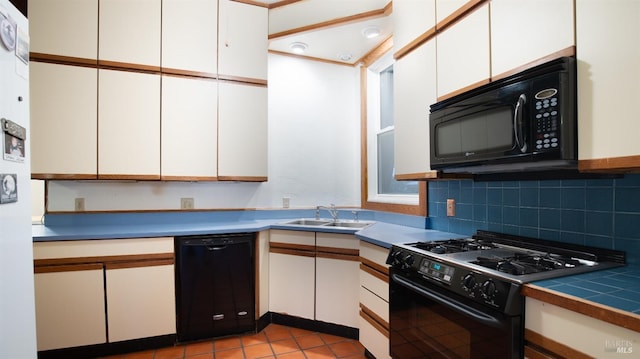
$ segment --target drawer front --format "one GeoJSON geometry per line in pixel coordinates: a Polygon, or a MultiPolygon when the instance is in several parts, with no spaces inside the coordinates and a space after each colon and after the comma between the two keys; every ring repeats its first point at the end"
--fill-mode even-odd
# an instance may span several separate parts
{"type": "Polygon", "coordinates": [[[389,253],[389,249],[372,244],[364,241],[360,241],[360,256],[373,262],[380,265],[388,268],[385,262],[389,253]]]}
{"type": "Polygon", "coordinates": [[[376,314],[388,324],[389,320],[389,303],[372,292],[366,288],[360,286],[360,303],[365,306],[376,314]]]}
{"type": "Polygon", "coordinates": [[[372,354],[378,359],[385,359],[390,358],[389,353],[389,338],[362,317],[360,317],[359,340],[362,345],[372,354]]]}
{"type": "Polygon", "coordinates": [[[365,271],[361,270],[360,273],[360,282],[362,286],[370,291],[387,302],[389,301],[389,283],[382,280],[365,271]]]}
{"type": "Polygon", "coordinates": [[[159,238],[143,238],[121,239],[95,240],[61,241],[41,242],[37,242],[33,244],[34,259],[71,258],[82,257],[95,257],[125,255],[147,254],[156,253],[173,253],[174,249],[174,242],[173,237],[161,237],[159,238]]]}

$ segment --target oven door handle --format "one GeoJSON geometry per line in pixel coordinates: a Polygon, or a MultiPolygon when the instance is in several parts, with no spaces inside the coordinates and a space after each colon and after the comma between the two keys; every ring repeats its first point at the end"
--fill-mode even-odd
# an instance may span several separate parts
{"type": "Polygon", "coordinates": [[[486,325],[499,328],[504,326],[499,319],[469,306],[459,302],[454,299],[446,297],[425,287],[415,284],[401,277],[396,274],[392,274],[391,278],[397,283],[426,297],[444,306],[468,316],[486,325]]]}

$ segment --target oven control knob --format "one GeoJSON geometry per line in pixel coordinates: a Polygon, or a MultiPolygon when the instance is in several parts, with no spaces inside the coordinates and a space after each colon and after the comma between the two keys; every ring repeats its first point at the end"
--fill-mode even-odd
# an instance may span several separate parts
{"type": "Polygon", "coordinates": [[[412,266],[414,262],[414,258],[413,255],[409,254],[403,258],[403,266],[404,268],[408,268],[412,266]]]}
{"type": "Polygon", "coordinates": [[[391,263],[388,263],[394,266],[402,264],[401,263],[401,257],[403,253],[400,251],[396,251],[391,253],[391,263]]]}
{"type": "Polygon", "coordinates": [[[474,275],[472,274],[468,274],[464,276],[462,282],[463,287],[468,290],[473,290],[476,284],[476,279],[474,275]]]}
{"type": "Polygon", "coordinates": [[[491,299],[495,296],[496,288],[495,284],[492,280],[488,280],[483,283],[483,284],[481,288],[481,292],[485,298],[491,299]]]}

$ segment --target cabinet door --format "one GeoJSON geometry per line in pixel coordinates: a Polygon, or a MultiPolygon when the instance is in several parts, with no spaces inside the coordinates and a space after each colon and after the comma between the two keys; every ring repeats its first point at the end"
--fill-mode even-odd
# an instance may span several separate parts
{"type": "Polygon", "coordinates": [[[315,319],[324,322],[333,323],[355,328],[359,326],[358,312],[359,304],[359,240],[352,235],[325,233],[317,232],[316,237],[316,310],[315,319]]]}
{"type": "Polygon", "coordinates": [[[35,62],[31,62],[30,77],[31,104],[31,162],[33,178],[71,177],[77,179],[97,179],[97,117],[96,113],[97,103],[97,69],[35,62]]]}
{"type": "Polygon", "coordinates": [[[315,258],[311,256],[307,256],[291,254],[271,253],[269,261],[270,284],[269,299],[270,311],[314,320],[315,258]]]}
{"type": "Polygon", "coordinates": [[[156,75],[130,72],[107,70],[99,70],[98,131],[98,170],[99,178],[108,179],[159,179],[160,175],[160,76],[156,75]]]}
{"type": "Polygon", "coordinates": [[[162,76],[162,85],[161,168],[163,180],[214,180],[217,173],[217,82],[213,80],[166,76],[162,76]]]}
{"type": "Polygon", "coordinates": [[[106,268],[106,280],[107,312],[109,341],[114,342],[176,333],[175,309],[174,264],[140,267],[126,267],[127,263],[121,263],[125,268],[106,268]]]}
{"type": "Polygon", "coordinates": [[[218,150],[218,173],[219,179],[254,181],[265,181],[267,177],[267,156],[268,152],[267,139],[267,87],[221,81],[219,85],[218,150]]]}
{"type": "Polygon", "coordinates": [[[392,15],[394,20],[393,39],[393,47],[395,53],[412,42],[429,30],[435,27],[435,0],[395,0],[393,3],[393,11],[392,15]]]}
{"type": "Polygon", "coordinates": [[[29,0],[28,6],[30,45],[30,51],[36,53],[42,53],[97,60],[98,40],[98,0],[29,0]]]}
{"type": "Polygon", "coordinates": [[[267,80],[268,27],[268,8],[260,6],[251,5],[240,2],[228,0],[219,0],[219,9],[218,72],[222,78],[246,78],[267,80]]]}
{"type": "MultiPolygon", "coordinates": [[[[459,21],[447,28],[437,36],[437,87],[438,97],[448,97],[489,82],[490,74],[489,11],[489,6],[487,2],[459,21]]],[[[443,1],[437,1],[438,8],[443,1]]]]}
{"type": "Polygon", "coordinates": [[[396,176],[405,179],[425,179],[431,171],[430,164],[429,118],[429,106],[436,102],[436,49],[434,38],[397,61],[394,65],[394,108],[395,114],[394,118],[395,124],[395,168],[396,176]]]}
{"type": "Polygon", "coordinates": [[[309,232],[278,230],[272,230],[270,234],[269,279],[269,307],[271,312],[281,313],[313,320],[315,316],[315,254],[313,250],[315,243],[315,233],[309,232]]]}
{"type": "Polygon", "coordinates": [[[217,36],[218,0],[162,0],[162,69],[177,69],[209,74],[215,74],[217,70],[217,36]]]}
{"type": "Polygon", "coordinates": [[[105,343],[106,341],[105,300],[103,273],[102,265],[98,265],[91,269],[83,269],[83,266],[65,266],[69,271],[41,273],[36,273],[34,277],[37,342],[38,351],[105,343]]]}
{"type": "Polygon", "coordinates": [[[542,0],[538,1],[524,0],[491,0],[491,73],[493,77],[500,77],[501,74],[515,70],[522,66],[571,47],[575,45],[573,0],[542,0]]]}
{"type": "Polygon", "coordinates": [[[640,42],[636,40],[640,30],[640,2],[619,0],[613,1],[577,0],[576,5],[576,25],[578,68],[578,103],[579,165],[580,169],[599,170],[630,168],[640,168],[640,127],[636,106],[640,97],[640,68],[637,63],[640,56],[640,42]]]}
{"type": "Polygon", "coordinates": [[[161,30],[161,0],[100,0],[99,5],[99,60],[149,66],[153,68],[159,68],[160,64],[161,30]]]}

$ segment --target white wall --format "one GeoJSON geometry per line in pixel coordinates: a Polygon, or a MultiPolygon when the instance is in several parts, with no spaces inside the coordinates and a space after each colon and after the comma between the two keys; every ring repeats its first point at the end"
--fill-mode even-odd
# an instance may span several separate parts
{"type": "Polygon", "coordinates": [[[282,208],[282,197],[290,197],[290,208],[302,208],[331,203],[341,206],[360,206],[360,177],[359,72],[357,68],[304,60],[285,56],[270,54],[268,83],[269,93],[269,181],[265,183],[185,182],[50,181],[48,189],[48,211],[73,211],[75,197],[85,197],[85,209],[89,211],[102,210],[134,210],[179,209],[181,197],[193,197],[196,209],[235,208],[282,208]]]}

